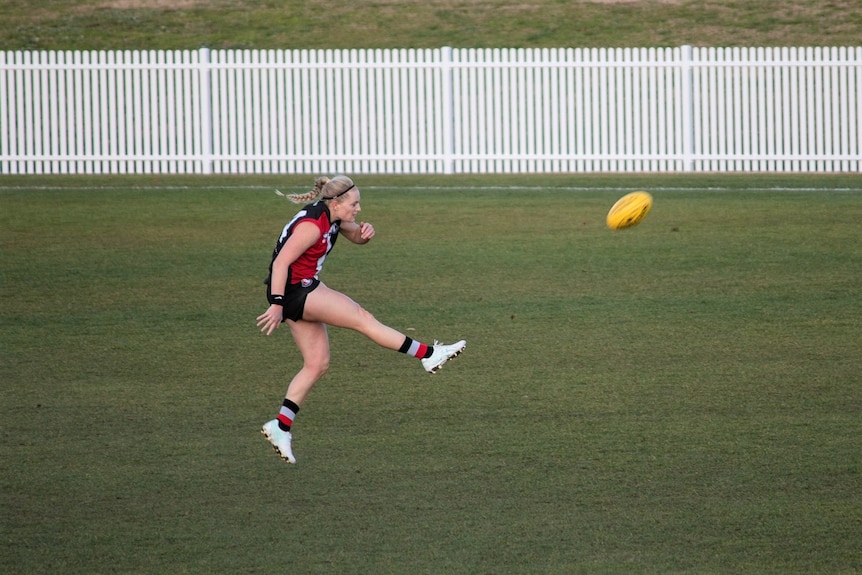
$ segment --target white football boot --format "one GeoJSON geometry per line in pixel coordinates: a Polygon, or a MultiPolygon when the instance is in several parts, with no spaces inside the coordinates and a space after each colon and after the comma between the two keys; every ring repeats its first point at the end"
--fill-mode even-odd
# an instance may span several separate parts
{"type": "Polygon", "coordinates": [[[261,432],[272,445],[273,448],[284,461],[292,464],[296,462],[295,458],[292,452],[291,445],[292,436],[290,432],[283,431],[279,428],[277,419],[273,419],[262,426],[261,432]]]}
{"type": "Polygon", "coordinates": [[[439,344],[435,339],[433,346],[434,350],[431,356],[420,360],[425,370],[430,374],[432,374],[439,370],[445,363],[462,353],[466,345],[466,341],[462,340],[450,345],[439,344]]]}

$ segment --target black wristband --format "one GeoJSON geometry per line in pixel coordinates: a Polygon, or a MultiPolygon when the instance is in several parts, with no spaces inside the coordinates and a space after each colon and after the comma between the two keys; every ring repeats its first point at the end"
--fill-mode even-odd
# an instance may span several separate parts
{"type": "Polygon", "coordinates": [[[269,304],[284,306],[284,295],[274,295],[270,294],[268,297],[269,304]]]}

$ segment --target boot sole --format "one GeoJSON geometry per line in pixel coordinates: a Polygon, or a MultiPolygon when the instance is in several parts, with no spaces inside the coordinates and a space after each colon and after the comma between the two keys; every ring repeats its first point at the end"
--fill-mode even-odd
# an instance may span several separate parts
{"type": "Polygon", "coordinates": [[[435,367],[435,368],[427,372],[431,375],[435,374],[438,371],[447,363],[453,359],[459,356],[463,352],[466,347],[466,343],[462,348],[452,355],[447,358],[446,361],[435,367]]]}
{"type": "Polygon", "coordinates": [[[294,462],[288,458],[284,456],[278,448],[272,441],[271,436],[262,428],[260,432],[267,440],[274,451],[278,454],[281,459],[287,463],[293,464],[294,462]]]}

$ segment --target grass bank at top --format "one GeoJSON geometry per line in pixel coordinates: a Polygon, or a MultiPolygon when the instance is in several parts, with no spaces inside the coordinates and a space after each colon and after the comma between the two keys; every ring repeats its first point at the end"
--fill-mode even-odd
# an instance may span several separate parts
{"type": "Polygon", "coordinates": [[[449,1],[428,3],[417,0],[357,4],[348,0],[328,0],[310,3],[250,3],[237,0],[105,0],[100,2],[48,0],[37,2],[14,0],[0,4],[0,50],[53,50],[194,49],[205,46],[215,49],[355,48],[518,47],[582,47],[699,46],[811,46],[858,45],[862,19],[862,5],[855,1],[786,0],[778,12],[770,3],[741,0],[645,0],[625,1],[605,0],[506,2],[497,0],[488,2],[449,1]]]}

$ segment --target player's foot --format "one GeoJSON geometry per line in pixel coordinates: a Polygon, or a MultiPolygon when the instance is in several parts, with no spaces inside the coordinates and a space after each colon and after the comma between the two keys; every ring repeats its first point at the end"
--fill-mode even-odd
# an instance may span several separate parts
{"type": "Polygon", "coordinates": [[[295,458],[292,453],[291,444],[292,437],[290,432],[281,430],[278,425],[278,421],[274,419],[263,425],[261,432],[271,444],[274,449],[284,461],[292,464],[296,462],[295,458]]]}
{"type": "Polygon", "coordinates": [[[436,339],[433,346],[434,350],[430,357],[422,359],[421,362],[424,368],[430,375],[437,371],[448,361],[459,355],[464,349],[466,345],[466,341],[462,340],[450,345],[439,344],[436,339]]]}

